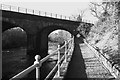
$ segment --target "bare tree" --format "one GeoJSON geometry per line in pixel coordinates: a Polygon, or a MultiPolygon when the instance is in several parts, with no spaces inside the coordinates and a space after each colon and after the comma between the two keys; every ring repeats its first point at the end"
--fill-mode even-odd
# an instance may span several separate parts
{"type": "Polygon", "coordinates": [[[93,16],[98,18],[99,19],[100,19],[100,15],[101,13],[98,9],[99,6],[102,6],[99,4],[94,2],[90,2],[90,5],[89,5],[91,13],[93,16]]]}
{"type": "Polygon", "coordinates": [[[75,19],[73,20],[81,21],[82,21],[82,20],[84,16],[85,10],[80,10],[79,9],[78,14],[74,15],[71,16],[75,19]]]}
{"type": "Polygon", "coordinates": [[[85,10],[80,10],[77,18],[77,21],[82,21],[82,20],[84,16],[85,10]]]}
{"type": "Polygon", "coordinates": [[[103,17],[109,16],[109,12],[108,12],[110,8],[110,4],[111,6],[110,2],[103,2],[105,1],[101,2],[97,3],[99,2],[90,2],[90,6],[89,4],[91,13],[94,17],[98,17],[96,18],[101,19],[101,16],[105,16],[103,17]]]}

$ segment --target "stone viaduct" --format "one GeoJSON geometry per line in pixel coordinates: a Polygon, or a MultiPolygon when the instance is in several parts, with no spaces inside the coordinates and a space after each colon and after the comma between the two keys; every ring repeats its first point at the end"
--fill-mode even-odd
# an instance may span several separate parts
{"type": "MultiPolygon", "coordinates": [[[[82,22],[66,20],[64,19],[59,19],[50,17],[34,15],[32,14],[27,14],[23,13],[15,12],[10,11],[2,10],[2,32],[3,32],[8,29],[16,27],[20,27],[21,28],[26,32],[27,36],[27,54],[29,55],[33,55],[33,56],[37,54],[41,55],[42,58],[46,56],[47,54],[48,56],[48,35],[53,31],[59,29],[65,30],[69,32],[73,35],[76,36],[78,32],[77,30],[76,30],[80,23],[82,23],[82,22]]],[[[91,26],[90,23],[85,23],[88,24],[91,26]]]]}

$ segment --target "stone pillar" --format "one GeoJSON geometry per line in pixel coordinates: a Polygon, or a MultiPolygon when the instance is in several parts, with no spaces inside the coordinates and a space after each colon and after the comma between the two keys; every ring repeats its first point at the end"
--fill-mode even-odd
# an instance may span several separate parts
{"type": "Polygon", "coordinates": [[[28,34],[27,37],[27,54],[33,56],[35,56],[37,54],[36,49],[36,35],[34,34],[28,34]]]}
{"type": "Polygon", "coordinates": [[[48,55],[48,35],[47,31],[41,31],[39,34],[38,32],[36,44],[37,54],[38,52],[41,57],[42,58],[43,58],[48,55]]]}
{"type": "Polygon", "coordinates": [[[39,38],[38,40],[40,41],[37,41],[37,46],[38,44],[37,48],[37,52],[38,51],[41,57],[42,58],[43,58],[48,55],[48,36],[44,34],[42,34],[39,38]]]}

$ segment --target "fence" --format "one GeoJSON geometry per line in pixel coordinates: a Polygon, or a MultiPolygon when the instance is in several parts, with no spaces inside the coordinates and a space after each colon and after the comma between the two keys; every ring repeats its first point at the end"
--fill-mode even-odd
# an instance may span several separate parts
{"type": "MultiPolygon", "coordinates": [[[[77,17],[71,17],[58,14],[51,13],[42,11],[36,10],[25,8],[14,6],[2,4],[0,4],[0,9],[3,10],[11,11],[16,12],[22,13],[35,15],[39,16],[43,16],[55,18],[67,20],[73,21],[77,21],[76,18],[77,17]]],[[[94,25],[94,22],[89,20],[83,20],[83,22],[89,23],[93,23],[94,25]]]]}
{"type": "Polygon", "coordinates": [[[40,56],[38,55],[35,56],[35,60],[36,60],[33,65],[32,65],[26,69],[16,75],[9,80],[13,80],[17,78],[22,78],[36,68],[36,80],[39,80],[40,78],[40,67],[42,66],[42,62],[43,63],[47,60],[52,56],[56,54],[57,51],[58,59],[57,64],[55,66],[51,71],[46,78],[46,79],[50,77],[50,75],[54,72],[57,67],[58,67],[57,73],[58,75],[57,76],[59,79],[60,75],[60,62],[64,60],[67,61],[67,57],[69,54],[70,56],[72,52],[74,47],[74,37],[69,40],[64,42],[66,43],[61,47],[60,46],[59,44],[57,49],[58,50],[56,50],[47,56],[40,60],[40,56]],[[63,48],[65,48],[65,52],[61,59],[60,58],[60,50],[63,48]]]}
{"type": "Polygon", "coordinates": [[[93,51],[99,60],[104,66],[108,71],[109,69],[109,71],[115,78],[119,78],[120,77],[120,73],[118,69],[117,69],[115,65],[113,67],[110,61],[103,55],[102,51],[100,52],[99,53],[96,49],[86,42],[86,40],[84,40],[85,44],[93,51]]]}

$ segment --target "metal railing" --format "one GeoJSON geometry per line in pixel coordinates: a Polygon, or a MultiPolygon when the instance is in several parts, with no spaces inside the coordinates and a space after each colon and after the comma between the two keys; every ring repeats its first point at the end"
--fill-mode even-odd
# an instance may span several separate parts
{"type": "Polygon", "coordinates": [[[68,20],[72,20],[73,21],[72,17],[61,15],[47,12],[36,10],[25,8],[13,6],[10,5],[0,4],[0,9],[3,10],[12,11],[21,13],[30,14],[41,16],[45,16],[55,18],[68,20]]]}
{"type": "Polygon", "coordinates": [[[49,78],[52,73],[54,72],[57,67],[58,67],[57,73],[58,75],[57,76],[59,79],[60,75],[60,68],[61,64],[60,66],[61,61],[65,60],[67,63],[67,57],[69,54],[70,56],[73,51],[74,45],[74,37],[69,40],[64,42],[66,43],[61,47],[60,46],[59,44],[57,49],[58,50],[56,50],[47,56],[40,60],[40,56],[38,55],[35,56],[35,60],[34,64],[29,67],[16,75],[9,80],[13,80],[18,78],[22,78],[36,68],[36,80],[40,79],[40,67],[42,66],[42,62],[43,63],[47,60],[52,56],[56,54],[58,55],[58,60],[56,65],[55,66],[47,76],[45,79],[45,80],[49,78]],[[65,52],[61,59],[60,58],[60,50],[64,48],[65,50],[65,52]]]}
{"type": "MultiPolygon", "coordinates": [[[[47,12],[36,10],[25,8],[14,6],[2,4],[0,4],[0,9],[3,10],[11,11],[16,12],[22,13],[35,15],[39,16],[43,16],[55,18],[67,20],[73,21],[77,21],[76,18],[71,16],[72,17],[68,16],[57,14],[47,12]]],[[[87,20],[83,20],[83,22],[90,23],[95,23],[93,21],[87,20]]]]}

